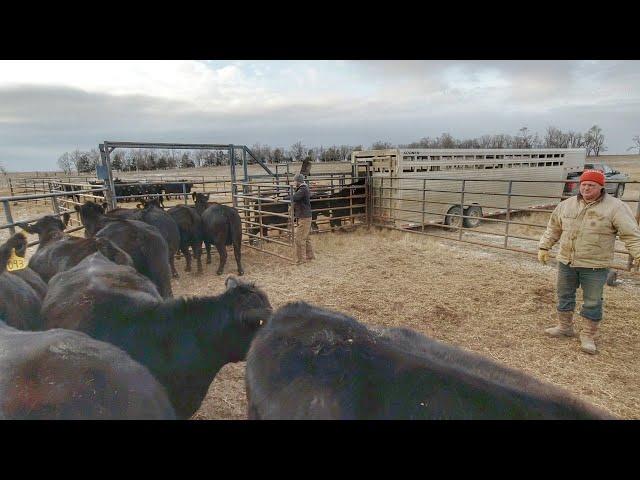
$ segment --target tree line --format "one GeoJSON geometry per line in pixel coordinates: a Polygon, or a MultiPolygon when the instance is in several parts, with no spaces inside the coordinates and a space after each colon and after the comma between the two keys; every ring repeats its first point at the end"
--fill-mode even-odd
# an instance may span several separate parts
{"type": "MultiPolygon", "coordinates": [[[[425,137],[415,142],[395,145],[387,141],[377,141],[370,145],[367,149],[408,148],[459,148],[463,149],[484,148],[585,148],[588,156],[598,156],[606,150],[604,134],[599,126],[594,125],[584,133],[569,130],[565,132],[554,126],[548,126],[542,138],[538,133],[532,134],[527,127],[522,127],[516,135],[502,134],[486,135],[469,139],[457,139],[448,133],[444,133],[435,138],[425,137]]],[[[159,149],[117,149],[111,154],[112,168],[119,171],[137,171],[229,165],[230,161],[228,150],[183,150],[159,149]]],[[[309,147],[299,141],[287,148],[256,143],[249,148],[255,157],[267,163],[278,163],[308,160],[322,162],[349,161],[352,152],[364,150],[363,145],[339,145],[309,147]]],[[[59,157],[57,164],[66,174],[75,171],[81,173],[93,172],[100,161],[100,155],[96,148],[83,152],[77,149],[71,152],[66,152],[59,157]]],[[[635,145],[628,150],[637,148],[640,155],[640,136],[634,136],[635,145]]],[[[241,160],[241,151],[234,154],[236,163],[241,160]]],[[[254,163],[250,157],[250,163],[254,163]]]]}

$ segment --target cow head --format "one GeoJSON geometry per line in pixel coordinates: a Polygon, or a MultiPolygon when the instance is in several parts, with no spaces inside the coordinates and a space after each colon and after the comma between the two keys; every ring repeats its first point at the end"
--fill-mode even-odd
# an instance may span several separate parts
{"type": "Polygon", "coordinates": [[[195,203],[195,207],[197,211],[201,214],[208,206],[209,194],[198,193],[194,192],[192,195],[193,198],[195,203]]]}
{"type": "Polygon", "coordinates": [[[88,238],[94,236],[98,229],[98,223],[105,213],[105,206],[97,203],[88,201],[81,205],[74,205],[74,210],[80,214],[82,224],[85,228],[85,237],[88,238]]]}
{"type": "Polygon", "coordinates": [[[41,218],[32,224],[21,222],[17,223],[18,226],[25,231],[31,234],[37,234],[41,245],[53,239],[62,237],[70,219],[69,213],[65,212],[62,217],[62,221],[58,216],[49,215],[41,218]]]}
{"type": "Polygon", "coordinates": [[[266,294],[252,283],[243,282],[230,275],[225,282],[226,290],[225,294],[232,308],[232,324],[229,326],[232,330],[229,336],[228,346],[230,355],[230,361],[236,362],[244,360],[254,336],[257,332],[261,328],[268,322],[271,317],[273,310],[266,294]]]}
{"type": "Polygon", "coordinates": [[[156,197],[158,198],[143,199],[139,202],[141,203],[136,206],[139,208],[145,208],[147,209],[156,207],[157,208],[162,208],[162,198],[160,197],[156,197]]]}

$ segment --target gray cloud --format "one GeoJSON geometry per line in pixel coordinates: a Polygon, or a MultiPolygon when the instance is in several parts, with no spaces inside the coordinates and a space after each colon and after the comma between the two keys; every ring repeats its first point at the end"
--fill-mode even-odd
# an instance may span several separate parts
{"type": "Polygon", "coordinates": [[[259,104],[236,110],[197,106],[184,102],[139,95],[119,96],[89,93],[73,88],[21,86],[0,89],[0,163],[10,170],[55,169],[57,156],[69,150],[95,148],[103,140],[228,143],[251,144],[257,142],[286,147],[299,140],[308,145],[353,144],[368,145],[377,140],[405,143],[446,132],[458,137],[474,137],[489,133],[515,134],[524,125],[541,136],[548,125],[584,131],[594,124],[602,126],[610,153],[624,153],[634,135],[640,134],[640,62],[353,62],[355,79],[374,92],[367,97],[345,98],[337,95],[330,101],[312,97],[269,108],[259,104]]]}

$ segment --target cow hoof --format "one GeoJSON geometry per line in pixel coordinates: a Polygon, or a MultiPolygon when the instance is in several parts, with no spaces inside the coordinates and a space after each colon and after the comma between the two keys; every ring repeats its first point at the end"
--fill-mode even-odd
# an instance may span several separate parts
{"type": "Polygon", "coordinates": [[[207,259],[206,262],[206,264],[211,264],[212,263],[211,259],[207,259]]]}
{"type": "Polygon", "coordinates": [[[172,275],[173,278],[177,279],[179,278],[179,274],[177,272],[173,274],[172,275]]]}
{"type": "Polygon", "coordinates": [[[218,275],[220,275],[224,272],[221,270],[220,270],[216,271],[217,276],[218,275]]]}
{"type": "Polygon", "coordinates": [[[183,271],[187,272],[191,272],[191,268],[185,268],[185,270],[183,271]]]}
{"type": "Polygon", "coordinates": [[[239,270],[238,273],[240,276],[244,275],[244,271],[243,270],[239,270]]]}

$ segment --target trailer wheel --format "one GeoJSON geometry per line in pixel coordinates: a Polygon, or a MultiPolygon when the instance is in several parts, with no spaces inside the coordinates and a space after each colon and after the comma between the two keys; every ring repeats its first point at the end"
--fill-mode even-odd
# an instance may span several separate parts
{"type": "Polygon", "coordinates": [[[464,228],[474,228],[480,225],[481,221],[483,215],[481,207],[473,205],[465,209],[464,216],[474,217],[472,218],[464,218],[464,228]]]}
{"type": "Polygon", "coordinates": [[[447,212],[445,219],[445,225],[453,226],[454,227],[459,228],[462,222],[462,217],[458,216],[452,216],[455,215],[463,215],[462,210],[460,206],[452,206],[447,212]]]}

